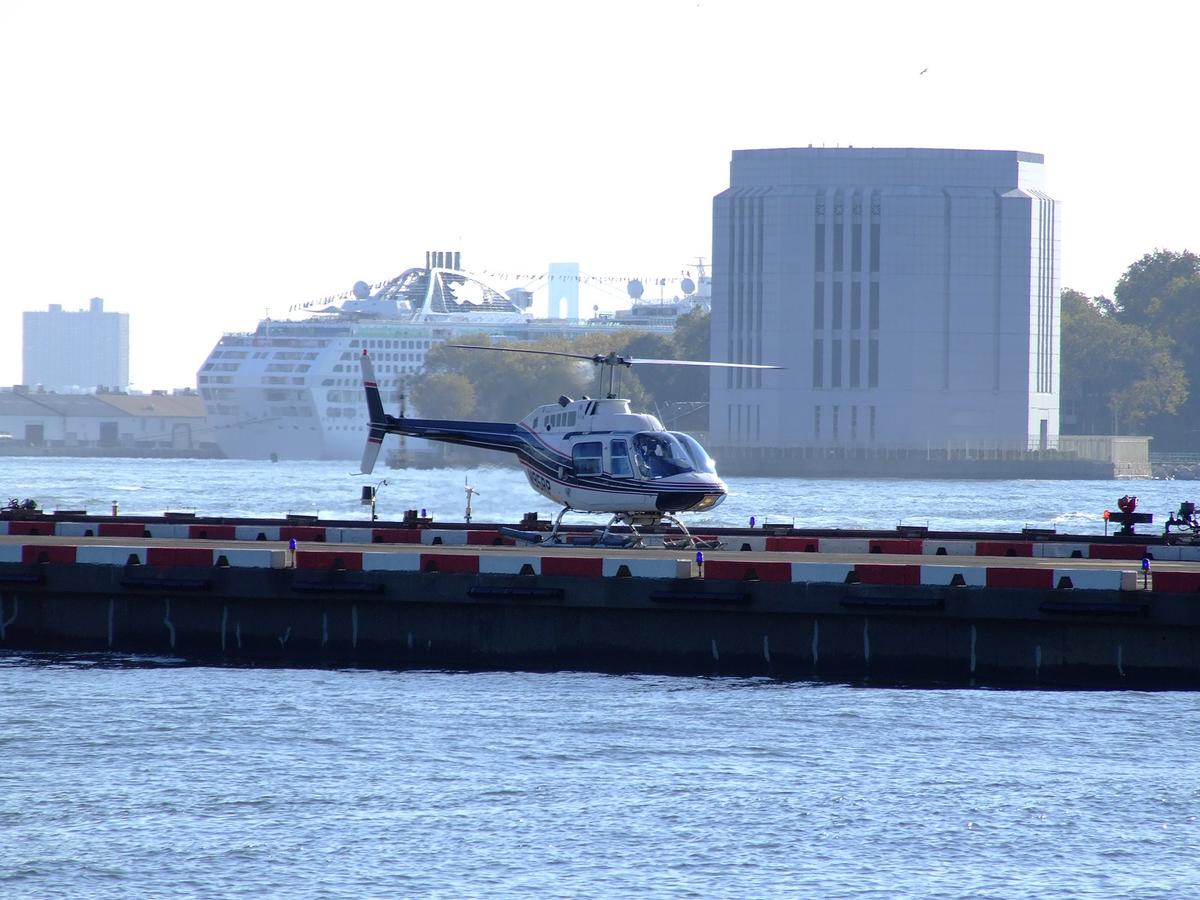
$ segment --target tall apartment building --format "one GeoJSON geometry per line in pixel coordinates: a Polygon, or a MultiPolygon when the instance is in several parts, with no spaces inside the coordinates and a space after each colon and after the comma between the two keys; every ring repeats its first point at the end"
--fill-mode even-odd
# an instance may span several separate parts
{"type": "Polygon", "coordinates": [[[714,370],[711,379],[711,443],[714,448],[895,447],[913,449],[954,446],[1035,449],[1056,446],[1059,423],[1059,204],[1043,192],[1043,155],[1028,152],[933,149],[806,148],[734,151],[729,188],[714,198],[712,346],[716,359],[783,365],[785,372],[714,370]]]}
{"type": "Polygon", "coordinates": [[[104,312],[102,298],[93,298],[87,310],[65,312],[60,304],[51,304],[47,311],[27,311],[23,313],[23,382],[29,385],[39,385],[58,392],[93,391],[99,386],[126,391],[129,383],[129,315],[124,313],[104,312]]]}

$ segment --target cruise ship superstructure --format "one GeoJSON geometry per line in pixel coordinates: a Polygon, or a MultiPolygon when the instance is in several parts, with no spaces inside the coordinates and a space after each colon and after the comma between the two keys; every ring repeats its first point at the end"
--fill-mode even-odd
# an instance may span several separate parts
{"type": "Polygon", "coordinates": [[[355,284],[352,298],[296,321],[264,319],[253,333],[225,333],[197,373],[212,438],[229,458],[354,459],[361,457],[368,419],[357,359],[366,348],[374,361],[385,403],[396,409],[405,378],[422,372],[426,352],[438,343],[484,333],[492,339],[532,341],[546,336],[594,332],[594,326],[570,320],[535,320],[502,291],[460,268],[459,253],[428,253],[425,268],[412,268],[374,290],[362,281],[355,284]]]}

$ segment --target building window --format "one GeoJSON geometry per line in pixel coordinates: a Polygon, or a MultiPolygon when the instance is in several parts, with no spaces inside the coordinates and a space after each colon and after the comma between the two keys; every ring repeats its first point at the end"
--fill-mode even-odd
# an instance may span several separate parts
{"type": "Polygon", "coordinates": [[[868,387],[873,388],[878,386],[878,340],[874,338],[869,339],[868,362],[868,387]]]}
{"type": "Polygon", "coordinates": [[[833,272],[838,273],[843,270],[844,236],[844,229],[841,222],[835,222],[833,232],[833,272]]]}
{"type": "Polygon", "coordinates": [[[839,389],[842,385],[842,341],[839,339],[834,339],[831,343],[831,386],[839,389]]]}
{"type": "Polygon", "coordinates": [[[813,340],[812,375],[812,384],[813,388],[823,388],[823,370],[824,366],[823,353],[823,347],[824,343],[822,338],[818,337],[813,340]]]}
{"type": "Polygon", "coordinates": [[[861,327],[861,282],[855,280],[851,286],[850,319],[850,328],[858,331],[861,327]]]}
{"type": "Polygon", "coordinates": [[[870,268],[871,273],[878,273],[880,269],[880,223],[872,222],[871,227],[870,268]]]}
{"type": "Polygon", "coordinates": [[[858,424],[857,406],[851,406],[850,411],[851,416],[850,423],[850,437],[852,441],[857,440],[858,424]]]}
{"type": "Polygon", "coordinates": [[[870,286],[869,297],[868,327],[873,330],[878,330],[880,318],[879,311],[879,286],[878,282],[871,282],[870,286]]]}
{"type": "Polygon", "coordinates": [[[876,435],[876,407],[872,405],[869,408],[869,439],[874,442],[876,435]]]}
{"type": "Polygon", "coordinates": [[[861,383],[860,373],[861,363],[861,354],[860,339],[856,337],[850,340],[849,355],[849,386],[852,388],[859,388],[861,383]]]}
{"type": "Polygon", "coordinates": [[[814,330],[824,330],[824,281],[818,281],[814,284],[813,303],[813,324],[814,330]]]}
{"type": "Polygon", "coordinates": [[[843,329],[843,284],[839,281],[835,281],[833,285],[832,320],[832,327],[835,331],[843,329]]]}
{"type": "Polygon", "coordinates": [[[817,272],[825,272],[824,258],[825,252],[825,224],[820,222],[815,224],[814,233],[814,270],[817,272]]]}
{"type": "Polygon", "coordinates": [[[835,405],[832,408],[832,439],[836,442],[839,437],[839,414],[840,410],[839,406],[835,405]]]}
{"type": "Polygon", "coordinates": [[[861,223],[856,221],[852,225],[851,238],[852,236],[851,261],[851,267],[854,272],[860,272],[862,268],[862,236],[861,223]]]}
{"type": "Polygon", "coordinates": [[[819,441],[821,437],[821,408],[819,405],[814,407],[814,438],[819,441]]]}

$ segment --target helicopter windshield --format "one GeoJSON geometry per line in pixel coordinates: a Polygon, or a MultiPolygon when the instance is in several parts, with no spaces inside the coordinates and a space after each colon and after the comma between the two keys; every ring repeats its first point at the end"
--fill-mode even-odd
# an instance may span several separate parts
{"type": "Polygon", "coordinates": [[[689,456],[696,471],[712,474],[716,474],[715,462],[703,447],[695,438],[688,434],[680,432],[668,432],[682,444],[689,456]]]}
{"type": "Polygon", "coordinates": [[[683,444],[672,433],[664,432],[657,433],[643,432],[633,436],[634,460],[639,473],[643,478],[658,479],[692,471],[695,467],[683,444]]]}

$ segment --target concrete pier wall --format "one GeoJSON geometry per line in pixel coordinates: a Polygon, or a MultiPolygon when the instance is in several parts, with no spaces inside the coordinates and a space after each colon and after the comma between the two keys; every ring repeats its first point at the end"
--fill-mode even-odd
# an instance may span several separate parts
{"type": "Polygon", "coordinates": [[[868,682],[1047,686],[1200,688],[1200,598],[1196,594],[1146,591],[752,580],[730,578],[646,577],[329,569],[178,565],[125,565],[115,558],[108,564],[0,562],[0,646],[2,650],[147,654],[222,664],[655,672],[868,682]]]}

